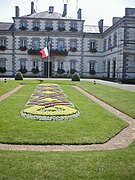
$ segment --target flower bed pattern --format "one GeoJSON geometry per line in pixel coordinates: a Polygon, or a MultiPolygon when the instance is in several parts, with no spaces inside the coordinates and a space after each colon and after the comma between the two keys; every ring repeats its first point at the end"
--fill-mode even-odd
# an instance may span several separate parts
{"type": "Polygon", "coordinates": [[[32,119],[50,121],[59,121],[72,119],[77,117],[81,114],[79,112],[67,98],[58,85],[54,84],[42,84],[38,85],[33,95],[32,94],[32,99],[28,101],[27,106],[31,106],[21,111],[21,116],[32,119]]]}

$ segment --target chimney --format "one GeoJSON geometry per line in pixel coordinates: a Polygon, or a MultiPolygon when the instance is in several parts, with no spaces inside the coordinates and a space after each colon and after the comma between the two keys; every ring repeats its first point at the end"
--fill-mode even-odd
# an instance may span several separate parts
{"type": "Polygon", "coordinates": [[[34,9],[34,2],[31,2],[31,14],[34,14],[35,10],[34,9]]]}
{"type": "Polygon", "coordinates": [[[62,17],[65,17],[67,14],[67,4],[64,4],[64,8],[63,12],[62,17]]]}
{"type": "Polygon", "coordinates": [[[15,17],[19,17],[20,13],[20,10],[18,6],[15,6],[15,17]]]}
{"type": "Polygon", "coordinates": [[[54,6],[49,6],[49,12],[50,14],[54,12],[54,6]]]}
{"type": "Polygon", "coordinates": [[[79,9],[77,12],[77,19],[80,19],[81,21],[82,17],[82,11],[81,13],[82,9],[79,9]]]}
{"type": "Polygon", "coordinates": [[[98,22],[99,32],[102,33],[103,33],[103,19],[102,19],[98,22]]]}
{"type": "Polygon", "coordinates": [[[134,15],[135,13],[135,8],[125,8],[125,16],[127,16],[134,15]]]}
{"type": "Polygon", "coordinates": [[[113,17],[112,21],[112,25],[113,25],[121,19],[121,17],[113,17]]]}

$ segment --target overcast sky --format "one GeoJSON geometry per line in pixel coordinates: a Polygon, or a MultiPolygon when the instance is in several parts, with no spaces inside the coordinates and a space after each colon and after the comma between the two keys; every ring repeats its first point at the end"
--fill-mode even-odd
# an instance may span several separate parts
{"type": "Polygon", "coordinates": [[[130,7],[135,8],[135,0],[0,0],[0,22],[13,22],[12,17],[16,16],[15,15],[15,6],[19,6],[20,10],[20,16],[30,14],[31,8],[31,2],[33,1],[35,5],[35,10],[36,8],[37,12],[47,11],[49,6],[54,6],[54,11],[60,13],[64,12],[63,11],[63,3],[67,3],[67,8],[68,16],[76,18],[77,16],[77,9],[80,8],[82,9],[82,19],[85,20],[85,24],[88,25],[97,25],[100,19],[104,19],[104,25],[111,25],[112,23],[112,17],[123,17],[125,14],[125,9],[126,7],[130,7]]]}

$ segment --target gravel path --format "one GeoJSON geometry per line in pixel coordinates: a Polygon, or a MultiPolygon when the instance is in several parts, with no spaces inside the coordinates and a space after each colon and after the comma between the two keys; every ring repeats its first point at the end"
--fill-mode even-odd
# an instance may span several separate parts
{"type": "MultiPolygon", "coordinates": [[[[88,93],[80,88],[75,86],[76,89],[85,95],[93,101],[97,103],[115,115],[128,123],[129,125],[128,127],[124,129],[118,134],[107,142],[103,144],[82,145],[16,145],[4,144],[0,144],[0,150],[5,150],[22,151],[26,151],[24,150],[31,151],[48,151],[53,152],[60,151],[58,152],[67,151],[93,151],[108,150],[126,148],[131,143],[135,140],[135,119],[132,118],[119,111],[107,104],[101,101],[88,93]]],[[[6,99],[10,93],[10,95],[19,89],[20,88],[18,85],[18,88],[16,88],[8,93],[6,93],[3,97],[5,96],[6,99]]],[[[1,95],[0,99],[0,101],[4,99],[5,98],[1,98],[2,97],[1,95]]]]}

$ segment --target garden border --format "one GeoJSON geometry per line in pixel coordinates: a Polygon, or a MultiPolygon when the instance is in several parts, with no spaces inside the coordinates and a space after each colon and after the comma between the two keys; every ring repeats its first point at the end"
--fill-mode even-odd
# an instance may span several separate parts
{"type": "MultiPolygon", "coordinates": [[[[109,150],[126,148],[128,147],[130,143],[132,143],[135,139],[135,119],[134,119],[119,111],[107,104],[88,93],[79,87],[75,86],[73,87],[75,88],[90,99],[100,105],[107,110],[115,115],[128,123],[129,125],[128,127],[122,130],[122,131],[107,142],[103,144],[82,145],[18,145],[4,144],[0,144],[0,150],[4,150],[21,151],[32,151],[57,152],[68,151],[66,152],[73,151],[92,151],[109,150]]],[[[9,96],[10,95],[16,91],[16,88],[12,90],[12,93],[10,91],[9,95],[7,92],[5,98],[9,96]]],[[[0,101],[4,100],[1,97],[3,96],[0,96],[0,101]]]]}

